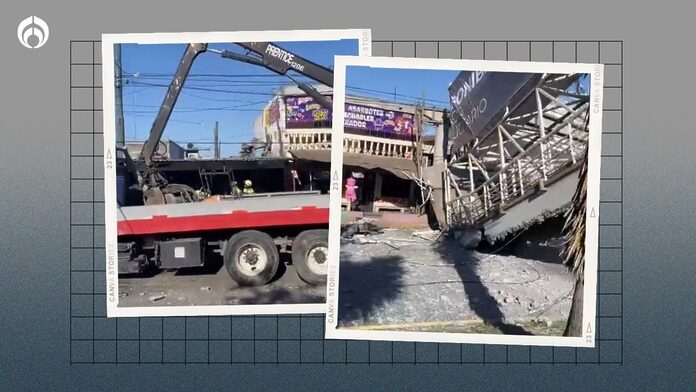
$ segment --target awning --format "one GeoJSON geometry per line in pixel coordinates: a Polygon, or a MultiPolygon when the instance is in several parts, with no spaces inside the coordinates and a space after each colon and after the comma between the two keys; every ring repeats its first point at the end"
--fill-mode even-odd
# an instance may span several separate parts
{"type": "MultiPolygon", "coordinates": [[[[404,172],[414,175],[416,172],[416,165],[412,160],[400,158],[375,156],[365,154],[347,153],[343,153],[343,162],[344,166],[355,166],[367,169],[381,169],[389,172],[403,179],[410,179],[404,172]]],[[[291,150],[290,153],[298,160],[307,160],[323,162],[331,162],[331,150],[291,150]]]]}

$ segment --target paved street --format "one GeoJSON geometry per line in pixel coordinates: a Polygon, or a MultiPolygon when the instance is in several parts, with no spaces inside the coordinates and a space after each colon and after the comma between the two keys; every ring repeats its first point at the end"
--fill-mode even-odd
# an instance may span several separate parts
{"type": "Polygon", "coordinates": [[[211,267],[177,271],[161,271],[155,275],[147,277],[131,276],[119,278],[119,306],[126,307],[161,306],[222,305],[249,304],[283,304],[306,303],[321,303],[325,301],[325,286],[314,286],[307,284],[300,279],[292,266],[283,267],[282,276],[262,287],[240,287],[234,282],[218,260],[211,267]]]}
{"type": "MultiPolygon", "coordinates": [[[[563,265],[510,256],[499,256],[466,251],[451,241],[432,241],[412,235],[414,231],[388,230],[380,234],[365,236],[361,243],[346,243],[342,244],[339,291],[339,326],[375,329],[466,332],[480,327],[484,320],[498,328],[498,333],[539,334],[561,334],[570,308],[574,278],[563,265]]],[[[435,232],[426,234],[431,238],[437,236],[435,232]]]]}

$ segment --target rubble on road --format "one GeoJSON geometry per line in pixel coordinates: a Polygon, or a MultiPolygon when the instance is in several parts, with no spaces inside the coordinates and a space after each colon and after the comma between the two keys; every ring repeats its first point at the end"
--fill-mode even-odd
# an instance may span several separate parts
{"type": "Polygon", "coordinates": [[[149,301],[152,302],[158,301],[164,299],[166,296],[162,294],[163,295],[157,295],[151,296],[149,297],[149,301]]]}
{"type": "Polygon", "coordinates": [[[574,281],[573,277],[562,264],[550,263],[507,255],[486,254],[464,249],[460,243],[435,231],[384,230],[379,233],[353,236],[350,240],[344,239],[340,250],[339,301],[339,327],[394,324],[406,325],[428,322],[451,322],[457,320],[474,320],[512,325],[529,323],[531,319],[544,321],[539,324],[564,323],[569,311],[574,281]]]}
{"type": "Polygon", "coordinates": [[[365,235],[374,234],[378,234],[382,232],[375,223],[376,219],[366,218],[359,218],[351,222],[342,226],[342,230],[341,237],[345,239],[350,239],[359,234],[365,235]]]}
{"type": "Polygon", "coordinates": [[[128,295],[119,300],[118,307],[183,306],[200,306],[250,304],[262,304],[281,303],[285,304],[306,303],[325,303],[326,286],[315,286],[308,284],[301,280],[291,264],[284,267],[288,269],[276,280],[265,286],[259,287],[240,287],[231,278],[220,260],[219,264],[204,273],[189,274],[184,271],[160,271],[156,274],[147,278],[139,277],[119,277],[119,293],[128,295]]]}

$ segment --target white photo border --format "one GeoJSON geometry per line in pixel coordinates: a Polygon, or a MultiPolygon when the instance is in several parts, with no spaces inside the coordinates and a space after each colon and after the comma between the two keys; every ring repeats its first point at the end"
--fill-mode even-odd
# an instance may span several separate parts
{"type": "Polygon", "coordinates": [[[245,42],[270,42],[331,41],[347,39],[358,39],[358,55],[363,56],[371,56],[372,42],[370,29],[323,29],[321,30],[280,30],[258,31],[219,32],[134,33],[102,35],[102,56],[104,175],[106,273],[106,287],[107,317],[203,316],[226,315],[255,315],[324,313],[326,308],[324,303],[314,304],[285,304],[239,305],[126,307],[118,307],[119,297],[118,284],[116,173],[114,148],[116,144],[115,127],[114,44],[187,44],[193,42],[224,43],[245,42]]]}
{"type": "Polygon", "coordinates": [[[596,316],[598,261],[600,182],[603,86],[604,65],[599,64],[475,60],[377,57],[335,56],[334,67],[334,102],[332,140],[332,146],[343,146],[343,129],[346,77],[346,66],[363,66],[377,68],[439,70],[472,70],[506,72],[557,73],[565,74],[586,73],[590,75],[590,110],[588,148],[588,170],[587,211],[594,209],[595,213],[586,215],[585,258],[583,304],[583,335],[579,337],[510,335],[457,333],[337,329],[338,316],[339,269],[343,148],[333,148],[331,155],[331,176],[329,242],[329,268],[327,282],[327,311],[325,319],[325,338],[331,339],[370,340],[453,343],[584,347],[594,347],[596,343],[595,320],[596,316]]]}

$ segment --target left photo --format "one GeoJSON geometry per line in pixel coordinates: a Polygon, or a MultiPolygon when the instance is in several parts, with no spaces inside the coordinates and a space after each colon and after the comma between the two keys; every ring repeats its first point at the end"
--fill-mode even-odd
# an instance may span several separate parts
{"type": "Polygon", "coordinates": [[[329,209],[330,162],[312,159],[302,152],[308,144],[330,147],[333,74],[334,55],[370,55],[370,30],[321,30],[218,33],[135,34],[104,34],[102,43],[104,128],[107,303],[108,317],[302,313],[324,313],[327,270],[329,209]],[[300,114],[306,100],[316,106],[304,108],[313,118],[300,114]]]}

